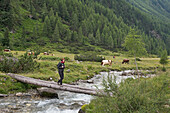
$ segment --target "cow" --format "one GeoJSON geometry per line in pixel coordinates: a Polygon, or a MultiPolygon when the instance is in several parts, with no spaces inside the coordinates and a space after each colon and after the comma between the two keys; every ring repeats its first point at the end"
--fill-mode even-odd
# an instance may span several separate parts
{"type": "Polygon", "coordinates": [[[10,52],[12,50],[8,49],[4,49],[4,52],[10,52]]]}
{"type": "Polygon", "coordinates": [[[49,53],[48,52],[44,52],[44,55],[49,55],[49,53]]]}
{"type": "Polygon", "coordinates": [[[123,65],[124,63],[129,64],[129,59],[124,59],[122,63],[123,65]]]}
{"type": "Polygon", "coordinates": [[[101,65],[104,65],[102,66],[107,65],[111,66],[112,64],[112,60],[102,60],[101,65]]]}
{"type": "Polygon", "coordinates": [[[28,51],[28,55],[31,55],[33,53],[29,52],[28,51]]]}

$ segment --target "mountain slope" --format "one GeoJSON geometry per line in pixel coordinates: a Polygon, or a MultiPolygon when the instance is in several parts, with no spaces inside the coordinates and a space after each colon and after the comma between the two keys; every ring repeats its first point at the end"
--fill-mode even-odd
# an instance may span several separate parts
{"type": "Polygon", "coordinates": [[[161,26],[158,26],[156,21],[141,12],[123,0],[83,0],[76,0],[72,1],[66,0],[17,0],[13,1],[9,0],[2,0],[0,3],[1,6],[0,11],[1,11],[0,24],[1,27],[0,34],[1,45],[4,47],[9,47],[13,49],[21,50],[38,46],[43,47],[52,48],[59,51],[68,52],[74,52],[78,53],[81,51],[102,51],[100,50],[94,49],[94,45],[96,48],[97,46],[114,51],[118,50],[123,49],[122,45],[127,34],[128,34],[130,27],[134,27],[137,31],[138,30],[143,39],[146,44],[146,48],[148,53],[157,54],[165,48],[164,39],[162,33],[166,36],[169,31],[167,30],[168,26],[158,23],[161,26]],[[8,38],[9,36],[9,41],[4,39],[8,38]],[[9,28],[10,33],[7,32],[9,28]],[[6,16],[7,13],[10,16],[6,16]]]}
{"type": "Polygon", "coordinates": [[[163,19],[161,20],[165,20],[169,22],[170,22],[170,6],[169,8],[170,4],[170,1],[168,0],[125,0],[130,3],[136,7],[137,7],[143,11],[152,15],[157,16],[157,17],[163,19]]]}

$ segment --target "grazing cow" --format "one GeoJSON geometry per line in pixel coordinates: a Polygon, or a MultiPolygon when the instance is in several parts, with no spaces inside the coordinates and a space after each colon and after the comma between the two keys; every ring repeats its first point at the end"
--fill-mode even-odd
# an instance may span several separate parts
{"type": "Polygon", "coordinates": [[[49,55],[49,53],[48,52],[44,52],[44,55],[49,55]]]}
{"type": "Polygon", "coordinates": [[[31,55],[33,53],[29,52],[28,51],[28,55],[31,55]]]}
{"type": "Polygon", "coordinates": [[[102,60],[101,65],[104,65],[102,66],[106,65],[110,65],[111,67],[112,63],[112,60],[102,60]]]}
{"type": "Polygon", "coordinates": [[[124,63],[129,64],[129,59],[124,59],[122,63],[123,65],[124,63]]]}
{"type": "Polygon", "coordinates": [[[4,52],[10,52],[12,50],[8,49],[4,49],[4,52]]]}

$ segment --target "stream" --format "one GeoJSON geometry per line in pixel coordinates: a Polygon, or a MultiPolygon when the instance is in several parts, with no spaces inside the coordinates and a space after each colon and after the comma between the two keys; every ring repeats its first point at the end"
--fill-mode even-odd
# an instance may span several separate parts
{"type": "MultiPolygon", "coordinates": [[[[0,112],[3,113],[9,112],[14,113],[56,113],[78,113],[82,105],[90,103],[91,100],[96,97],[89,95],[85,94],[81,94],[64,91],[58,91],[59,99],[55,98],[51,99],[47,98],[31,98],[30,96],[26,97],[18,97],[14,96],[12,97],[0,98],[0,112]]],[[[123,73],[121,72],[116,71],[112,71],[110,72],[101,72],[100,74],[96,75],[92,78],[89,80],[93,80],[94,83],[86,83],[80,82],[78,86],[86,88],[96,88],[96,86],[100,89],[102,89],[102,82],[103,78],[106,78],[108,74],[117,77],[116,82],[119,83],[124,79],[131,78],[135,78],[135,77],[131,75],[125,76],[119,76],[123,73]]],[[[127,70],[123,72],[127,72],[126,73],[133,71],[131,70],[127,70]]]]}

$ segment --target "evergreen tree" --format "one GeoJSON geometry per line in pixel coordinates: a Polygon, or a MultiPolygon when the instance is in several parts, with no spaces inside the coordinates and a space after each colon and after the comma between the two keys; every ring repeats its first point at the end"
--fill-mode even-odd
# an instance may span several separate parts
{"type": "Polygon", "coordinates": [[[77,32],[74,31],[72,34],[71,39],[72,42],[77,42],[78,38],[78,36],[77,32]]]}
{"type": "MultiPolygon", "coordinates": [[[[141,37],[138,32],[138,31],[133,30],[135,29],[130,29],[130,31],[127,36],[126,35],[125,41],[123,45],[128,51],[130,54],[134,55],[136,67],[137,74],[138,72],[138,68],[136,60],[136,56],[142,56],[146,54],[146,49],[144,48],[144,44],[141,39],[141,37]]],[[[138,74],[138,78],[139,80],[139,76],[138,74]]]]}
{"type": "Polygon", "coordinates": [[[8,47],[10,46],[9,31],[9,29],[7,27],[4,33],[4,39],[2,41],[2,45],[8,47]]]}
{"type": "Polygon", "coordinates": [[[50,38],[52,29],[51,26],[50,21],[47,15],[45,18],[43,29],[43,34],[48,37],[50,38]]]}
{"type": "Polygon", "coordinates": [[[60,38],[59,31],[57,23],[54,31],[54,32],[52,36],[52,42],[55,43],[53,42],[58,42],[60,38]]]}
{"type": "Polygon", "coordinates": [[[68,30],[66,32],[66,40],[69,44],[71,41],[71,32],[72,31],[68,30]]]}
{"type": "Polygon", "coordinates": [[[25,42],[26,38],[25,28],[23,26],[22,30],[21,41],[24,48],[25,45],[26,40],[25,42]]]}
{"type": "Polygon", "coordinates": [[[167,65],[168,63],[167,51],[165,49],[162,53],[160,60],[160,62],[163,66],[163,69],[161,70],[166,71],[165,67],[166,63],[167,65]]]}
{"type": "Polygon", "coordinates": [[[101,41],[100,37],[101,39],[100,34],[99,28],[96,33],[96,39],[95,44],[98,45],[99,45],[101,41]]]}
{"type": "Polygon", "coordinates": [[[45,17],[46,17],[48,13],[48,10],[45,2],[43,5],[42,11],[41,9],[42,19],[43,23],[45,19],[45,17]]]}
{"type": "Polygon", "coordinates": [[[78,42],[82,43],[83,44],[84,43],[82,30],[81,26],[78,30],[78,42]]]}
{"type": "Polygon", "coordinates": [[[78,21],[79,21],[77,16],[74,12],[73,15],[71,22],[71,26],[72,30],[75,30],[76,31],[79,26],[78,23],[79,25],[78,21]]]}

